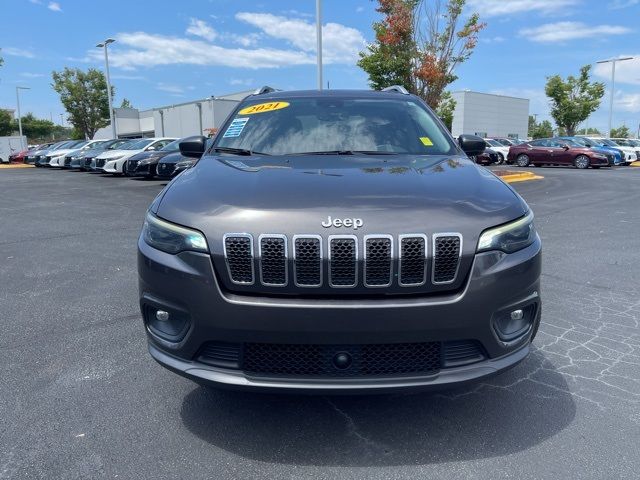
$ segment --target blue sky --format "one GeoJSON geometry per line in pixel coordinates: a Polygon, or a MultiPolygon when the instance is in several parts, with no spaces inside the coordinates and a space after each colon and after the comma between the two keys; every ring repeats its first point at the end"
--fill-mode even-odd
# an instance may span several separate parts
{"type": "MultiPolygon", "coordinates": [[[[118,41],[110,47],[111,80],[116,89],[116,106],[126,96],[137,108],[148,108],[239,91],[267,84],[285,89],[315,88],[314,0],[180,0],[127,0],[0,0],[0,45],[6,63],[0,70],[0,107],[15,108],[15,85],[31,87],[22,93],[22,109],[58,121],[64,111],[51,87],[51,71],[65,67],[104,67],[102,52],[93,46],[104,38],[113,37],[118,41]]],[[[476,10],[488,25],[472,58],[457,70],[459,80],[450,89],[468,89],[531,98],[531,113],[537,113],[539,119],[548,118],[548,106],[543,92],[546,75],[576,73],[582,65],[621,55],[639,57],[617,66],[614,125],[625,123],[635,131],[640,123],[640,45],[638,25],[640,18],[640,0],[468,0],[468,11],[476,10]]],[[[323,0],[325,78],[332,88],[367,88],[367,76],[356,66],[357,52],[373,39],[371,23],[377,19],[376,2],[365,0],[323,0]]],[[[608,97],[599,111],[593,114],[588,124],[606,131],[608,97]]],[[[611,65],[595,66],[595,77],[609,83],[611,65]]]]}

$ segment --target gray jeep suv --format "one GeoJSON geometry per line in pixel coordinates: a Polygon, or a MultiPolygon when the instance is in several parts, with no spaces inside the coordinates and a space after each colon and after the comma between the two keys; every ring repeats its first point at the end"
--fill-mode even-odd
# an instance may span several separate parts
{"type": "Polygon", "coordinates": [[[508,185],[467,157],[481,153],[485,144],[481,138],[463,135],[455,141],[424,102],[396,86],[382,91],[309,91],[283,92],[264,89],[245,99],[228,118],[211,147],[205,148],[205,137],[192,137],[179,145],[183,155],[200,159],[169,184],[150,205],[138,244],[140,303],[151,355],[164,367],[195,380],[230,387],[276,391],[337,392],[380,392],[412,388],[435,388],[480,379],[513,366],[526,357],[540,321],[541,243],[528,205],[508,185]]]}

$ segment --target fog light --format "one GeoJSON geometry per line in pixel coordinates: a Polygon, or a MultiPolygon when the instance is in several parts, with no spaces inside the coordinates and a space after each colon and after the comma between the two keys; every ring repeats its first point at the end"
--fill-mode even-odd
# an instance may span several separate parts
{"type": "Polygon", "coordinates": [[[150,331],[156,335],[166,340],[173,342],[177,342],[183,339],[187,332],[190,324],[190,320],[188,312],[176,309],[159,309],[155,306],[147,305],[144,308],[144,315],[146,323],[150,331]]]}
{"type": "Polygon", "coordinates": [[[156,313],[156,319],[160,321],[168,321],[170,317],[169,313],[165,311],[161,310],[158,310],[156,313]]]}
{"type": "Polygon", "coordinates": [[[528,333],[533,323],[535,315],[535,305],[530,305],[522,309],[514,310],[510,312],[501,312],[497,314],[494,320],[494,328],[499,338],[503,341],[511,341],[528,333]]]}

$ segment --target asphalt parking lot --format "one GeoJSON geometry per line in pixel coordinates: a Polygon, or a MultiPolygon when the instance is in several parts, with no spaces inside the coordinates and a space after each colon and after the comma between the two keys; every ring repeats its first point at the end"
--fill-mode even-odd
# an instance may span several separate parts
{"type": "Polygon", "coordinates": [[[516,189],[532,206],[544,245],[543,292],[543,321],[532,356],[514,369],[488,382],[456,390],[427,394],[344,397],[281,396],[220,391],[204,388],[164,370],[149,357],[137,304],[136,241],[146,208],[165,183],[34,168],[0,171],[0,365],[0,478],[296,478],[638,478],[640,425],[640,168],[588,170],[545,168],[535,170],[544,180],[514,184],[516,189]]]}

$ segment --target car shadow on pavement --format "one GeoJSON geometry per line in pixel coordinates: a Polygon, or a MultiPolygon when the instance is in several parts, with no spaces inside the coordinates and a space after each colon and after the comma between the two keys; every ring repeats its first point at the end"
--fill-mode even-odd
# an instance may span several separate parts
{"type": "Polygon", "coordinates": [[[573,421],[576,410],[574,400],[565,379],[541,351],[534,348],[531,355],[517,367],[486,382],[437,393],[363,396],[321,396],[277,395],[230,391],[198,386],[184,397],[181,414],[185,426],[204,441],[239,456],[265,462],[296,465],[335,466],[374,466],[417,465],[502,456],[525,450],[557,434],[573,421]]]}

